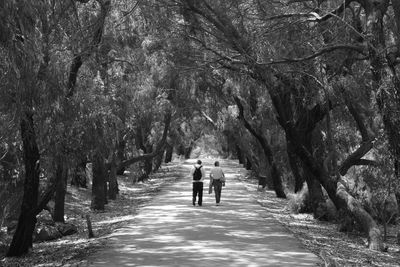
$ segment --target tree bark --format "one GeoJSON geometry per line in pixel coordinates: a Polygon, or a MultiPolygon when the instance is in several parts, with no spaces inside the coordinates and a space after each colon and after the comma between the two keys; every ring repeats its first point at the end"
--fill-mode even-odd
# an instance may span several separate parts
{"type": "Polygon", "coordinates": [[[251,170],[252,169],[252,165],[251,161],[247,156],[246,158],[246,162],[245,166],[246,170],[251,170]]]}
{"type": "Polygon", "coordinates": [[[156,171],[161,167],[163,160],[165,152],[165,150],[161,152],[160,151],[159,155],[156,156],[154,160],[153,169],[153,171],[156,171]]]}
{"type": "Polygon", "coordinates": [[[242,151],[239,145],[237,143],[235,147],[236,149],[236,155],[239,162],[239,164],[243,164],[244,162],[243,152],[242,151]]]}
{"type": "Polygon", "coordinates": [[[362,228],[368,235],[368,247],[373,250],[382,250],[383,246],[380,231],[378,226],[372,217],[365,210],[362,206],[360,202],[355,199],[348,193],[343,185],[338,181],[337,192],[337,196],[343,204],[350,212],[354,218],[362,228]]]}
{"type": "Polygon", "coordinates": [[[65,201],[65,197],[67,189],[66,184],[67,186],[68,169],[62,157],[59,157],[56,164],[56,182],[55,203],[54,209],[53,220],[56,222],[60,222],[64,223],[64,215],[65,201]]]}
{"type": "Polygon", "coordinates": [[[109,199],[114,200],[116,199],[116,195],[118,194],[117,172],[116,156],[113,156],[111,162],[111,164],[109,172],[108,184],[109,186],[108,191],[108,195],[109,199]]]}
{"type": "MultiPolygon", "coordinates": [[[[124,161],[126,158],[124,153],[126,145],[126,140],[122,139],[122,140],[118,142],[117,147],[117,161],[120,162],[124,161]]],[[[123,167],[117,169],[117,174],[119,175],[123,175],[125,171],[125,168],[123,167]]]]}
{"type": "Polygon", "coordinates": [[[17,228],[6,256],[19,256],[28,252],[32,247],[32,236],[36,222],[36,216],[35,211],[38,201],[38,195],[40,168],[40,156],[35,133],[33,115],[31,111],[25,111],[21,119],[20,126],[21,136],[23,143],[23,147],[25,171],[24,193],[20,216],[19,217],[17,228]]]}
{"type": "Polygon", "coordinates": [[[92,195],[91,208],[94,210],[104,210],[105,204],[105,193],[104,186],[106,178],[105,177],[106,175],[105,170],[104,157],[98,152],[96,152],[93,157],[92,164],[93,171],[92,190],[92,195]]]}
{"type": "Polygon", "coordinates": [[[190,156],[193,148],[193,144],[191,144],[187,147],[185,147],[184,151],[184,155],[185,159],[190,159],[190,156]]]}
{"type": "MultiPolygon", "coordinates": [[[[376,100],[380,114],[381,114],[384,126],[388,139],[389,147],[393,160],[393,168],[399,179],[396,169],[400,161],[400,124],[398,118],[400,111],[400,79],[397,74],[396,61],[399,51],[397,51],[394,59],[386,43],[384,25],[384,17],[387,12],[389,4],[389,0],[384,0],[377,2],[370,0],[366,0],[361,3],[365,10],[367,20],[368,46],[369,58],[373,80],[373,87],[376,94],[376,100]]],[[[393,5],[397,27],[397,48],[400,48],[400,42],[399,38],[400,30],[399,26],[400,20],[400,4],[396,1],[392,1],[393,5]]]]}
{"type": "MultiPolygon", "coordinates": [[[[145,178],[148,178],[149,174],[152,172],[153,168],[153,158],[157,158],[158,154],[154,156],[156,157],[150,158],[145,160],[144,165],[145,178]]],[[[153,151],[153,149],[151,145],[147,145],[146,148],[145,153],[152,153],[153,151]]],[[[160,154],[163,152],[159,151],[160,154]]]]}
{"type": "Polygon", "coordinates": [[[299,164],[297,158],[289,141],[287,140],[286,144],[287,146],[287,150],[288,160],[291,170],[292,173],[295,180],[295,185],[294,192],[296,193],[300,191],[303,187],[303,185],[305,181],[304,177],[301,175],[300,170],[299,164]]]}
{"type": "Polygon", "coordinates": [[[87,188],[87,181],[86,168],[87,162],[86,155],[84,158],[80,159],[80,163],[77,164],[74,170],[71,180],[71,185],[73,185],[84,188],[87,188]]]}
{"type": "Polygon", "coordinates": [[[173,146],[168,143],[167,142],[166,148],[165,161],[163,162],[168,163],[172,161],[173,153],[173,146]]]}

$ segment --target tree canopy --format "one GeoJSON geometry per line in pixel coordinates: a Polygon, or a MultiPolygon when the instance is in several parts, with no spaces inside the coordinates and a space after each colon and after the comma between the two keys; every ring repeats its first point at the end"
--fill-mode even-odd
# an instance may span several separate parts
{"type": "Polygon", "coordinates": [[[64,221],[64,201],[68,182],[85,186],[85,167],[90,162],[93,170],[92,193],[92,209],[100,210],[118,194],[117,174],[135,164],[141,173],[139,179],[143,180],[160,167],[163,160],[170,161],[172,153],[186,157],[196,156],[196,144],[212,136],[216,150],[223,156],[237,159],[274,190],[280,199],[307,190],[306,210],[321,220],[330,220],[327,203],[332,202],[336,209],[344,212],[361,227],[369,239],[369,249],[384,250],[379,224],[388,222],[395,216],[389,212],[380,212],[390,199],[400,199],[400,82],[399,78],[400,46],[400,2],[392,0],[281,0],[277,1],[241,0],[140,0],[136,1],[114,0],[29,1],[25,0],[5,0],[0,3],[0,151],[1,183],[5,185],[16,183],[24,193],[20,200],[21,207],[18,224],[8,255],[16,257],[27,252],[32,245],[32,235],[38,214],[51,199],[55,199],[54,220],[64,221]],[[365,201],[359,195],[367,189],[373,200],[365,201]],[[349,184],[365,184],[368,188],[353,190],[349,184]]]}

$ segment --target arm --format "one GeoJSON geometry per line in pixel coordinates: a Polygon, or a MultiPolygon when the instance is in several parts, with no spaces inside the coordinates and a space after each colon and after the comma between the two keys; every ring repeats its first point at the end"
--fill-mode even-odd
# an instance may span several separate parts
{"type": "Polygon", "coordinates": [[[206,175],[204,168],[204,166],[201,168],[202,176],[200,180],[202,183],[205,179],[206,175]]]}

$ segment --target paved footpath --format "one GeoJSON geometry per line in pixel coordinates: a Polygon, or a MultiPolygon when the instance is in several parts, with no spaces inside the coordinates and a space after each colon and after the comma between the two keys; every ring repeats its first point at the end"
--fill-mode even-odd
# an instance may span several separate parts
{"type": "MultiPolygon", "coordinates": [[[[193,207],[191,199],[191,179],[187,177],[167,187],[146,206],[140,209],[131,224],[118,230],[109,236],[109,247],[91,256],[89,262],[90,266],[231,266],[317,266],[321,261],[317,256],[309,251],[290,233],[283,227],[264,209],[253,198],[251,192],[247,191],[242,183],[236,179],[240,166],[235,163],[222,161],[221,165],[227,175],[226,187],[222,190],[221,206],[215,206],[214,194],[208,195],[208,179],[204,184],[203,207],[193,207]]],[[[192,165],[187,162],[182,167],[182,171],[189,173],[189,169],[192,165]]],[[[209,167],[205,168],[208,177],[209,167]]],[[[211,160],[205,166],[211,166],[211,160]]]]}

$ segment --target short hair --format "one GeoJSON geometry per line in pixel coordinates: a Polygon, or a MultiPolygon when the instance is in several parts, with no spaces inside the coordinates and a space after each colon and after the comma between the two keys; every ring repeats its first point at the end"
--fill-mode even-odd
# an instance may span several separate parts
{"type": "Polygon", "coordinates": [[[197,160],[197,164],[200,164],[201,166],[202,162],[201,160],[197,160]]]}
{"type": "Polygon", "coordinates": [[[217,166],[219,166],[219,161],[215,161],[214,165],[217,166]]]}

